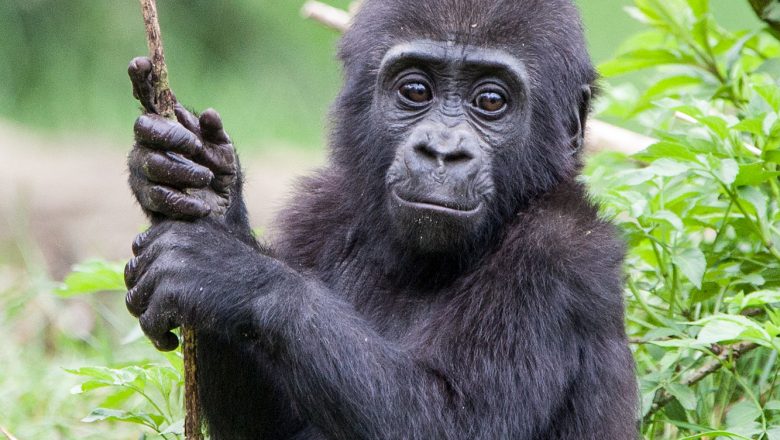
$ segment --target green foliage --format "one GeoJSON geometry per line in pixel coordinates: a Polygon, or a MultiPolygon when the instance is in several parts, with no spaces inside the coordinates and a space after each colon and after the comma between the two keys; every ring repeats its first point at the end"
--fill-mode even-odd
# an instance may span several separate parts
{"type": "Polygon", "coordinates": [[[780,91],[778,87],[780,43],[766,30],[730,32],[716,24],[707,0],[636,0],[629,13],[650,29],[623,44],[617,57],[599,66],[602,74],[609,77],[651,68],[655,81],[629,101],[614,92],[604,107],[607,114],[634,118],[652,129],[659,142],[633,157],[607,153],[592,159],[585,175],[607,214],[620,226],[628,243],[627,274],[628,329],[634,343],[642,396],[643,433],[647,439],[718,438],[780,439],[780,394],[777,389],[780,318],[780,171],[780,91]]]}
{"type": "Polygon", "coordinates": [[[107,421],[128,423],[140,425],[154,432],[161,439],[182,438],[184,418],[183,405],[183,385],[182,362],[179,356],[170,355],[168,364],[148,364],[141,366],[132,366],[116,369],[101,367],[87,367],[67,371],[86,379],[81,383],[72,389],[73,394],[93,393],[97,390],[108,391],[101,394],[103,400],[99,407],[92,410],[82,421],[88,423],[107,421]]]}
{"type": "Polygon", "coordinates": [[[81,295],[112,291],[125,291],[125,286],[123,272],[124,263],[110,263],[98,260],[93,260],[76,266],[73,270],[65,279],[57,291],[58,295],[65,298],[81,295]]]}
{"type": "MultiPolygon", "coordinates": [[[[149,439],[182,439],[184,418],[183,403],[183,362],[179,353],[164,353],[166,363],[133,362],[132,365],[115,368],[101,367],[86,367],[64,370],[79,377],[83,380],[70,391],[74,394],[86,394],[101,402],[81,421],[86,423],[105,422],[115,422],[139,425],[154,434],[143,437],[149,439]]],[[[98,294],[102,292],[125,292],[124,276],[124,264],[93,260],[76,266],[55,292],[64,298],[98,294]]],[[[124,343],[130,343],[143,337],[138,326],[125,338],[124,343]]]]}

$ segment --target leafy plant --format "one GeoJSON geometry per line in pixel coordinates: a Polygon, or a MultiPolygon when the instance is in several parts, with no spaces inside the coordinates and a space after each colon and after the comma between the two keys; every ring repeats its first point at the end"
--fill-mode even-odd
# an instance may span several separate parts
{"type": "Polygon", "coordinates": [[[777,392],[780,321],[780,171],[780,89],[777,82],[780,43],[766,30],[730,32],[716,24],[706,0],[637,0],[629,13],[650,28],[623,44],[616,58],[599,66],[602,74],[610,77],[652,68],[654,82],[629,102],[613,93],[604,106],[605,114],[632,118],[651,128],[659,142],[631,158],[611,153],[593,158],[585,177],[609,215],[623,230],[629,246],[627,265],[628,328],[635,344],[635,355],[641,384],[643,431],[646,439],[720,438],[780,440],[780,397],[777,392]]]}
{"type": "Polygon", "coordinates": [[[117,369],[102,367],[87,367],[67,371],[73,374],[84,377],[86,380],[72,390],[73,394],[91,393],[101,388],[110,391],[98,408],[93,409],[89,415],[81,420],[84,422],[113,421],[138,424],[150,429],[164,439],[180,438],[183,433],[183,382],[181,358],[171,358],[171,364],[148,364],[140,366],[130,366],[117,369]],[[136,402],[129,402],[135,397],[136,402]]]}
{"type": "MultiPolygon", "coordinates": [[[[179,353],[165,354],[167,363],[138,362],[133,365],[116,368],[100,367],[87,367],[65,370],[70,373],[82,377],[83,381],[71,390],[73,394],[89,394],[101,399],[100,405],[81,420],[88,423],[108,421],[137,424],[156,434],[156,438],[167,439],[182,439],[184,418],[183,401],[183,363],[179,353]]],[[[95,260],[76,266],[57,291],[60,296],[67,298],[107,291],[124,292],[123,264],[95,260]]],[[[141,333],[139,328],[126,338],[125,343],[140,338],[141,333]]]]}

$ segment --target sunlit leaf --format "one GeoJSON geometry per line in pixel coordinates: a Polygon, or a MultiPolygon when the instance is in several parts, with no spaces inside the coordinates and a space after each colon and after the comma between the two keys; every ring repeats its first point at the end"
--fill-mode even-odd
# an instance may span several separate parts
{"type": "Polygon", "coordinates": [[[118,263],[110,263],[102,261],[92,261],[75,266],[73,272],[66,277],[61,286],[57,289],[57,294],[63,297],[70,297],[108,291],[122,291],[126,290],[124,279],[124,264],[118,263]]]}
{"type": "Polygon", "coordinates": [[[673,260],[683,275],[698,288],[701,288],[702,281],[706,268],[706,259],[702,251],[697,248],[687,248],[676,252],[673,256],[673,260]]]}

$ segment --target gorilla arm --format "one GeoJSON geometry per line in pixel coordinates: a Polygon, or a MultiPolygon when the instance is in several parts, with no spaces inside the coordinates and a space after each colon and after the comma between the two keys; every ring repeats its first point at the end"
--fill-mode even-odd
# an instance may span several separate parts
{"type": "MultiPolygon", "coordinates": [[[[478,343],[465,334],[460,342],[476,354],[463,358],[444,353],[449,362],[442,368],[379,334],[354,309],[318,281],[298,273],[283,263],[264,255],[235,238],[215,221],[201,220],[193,224],[169,222],[155,227],[139,246],[134,270],[128,273],[128,308],[138,317],[146,334],[163,350],[175,349],[178,340],[170,331],[181,324],[224,335],[232,343],[256,350],[258,362],[269,362],[254,368],[271,370],[276,380],[281,382],[303,419],[320,429],[327,438],[354,439],[411,438],[490,438],[499,430],[516,438],[528,438],[541,427],[541,421],[563,397],[566,381],[548,371],[533,371],[519,375],[514,359],[496,354],[496,345],[478,343]],[[519,391],[545,396],[544,407],[516,407],[509,394],[519,391]],[[490,369],[482,368],[489,359],[490,369]]],[[[531,352],[530,356],[547,356],[556,346],[531,352]]],[[[454,350],[450,345],[426,348],[427,352],[454,350]]],[[[496,344],[509,344],[502,334],[496,344]]]]}

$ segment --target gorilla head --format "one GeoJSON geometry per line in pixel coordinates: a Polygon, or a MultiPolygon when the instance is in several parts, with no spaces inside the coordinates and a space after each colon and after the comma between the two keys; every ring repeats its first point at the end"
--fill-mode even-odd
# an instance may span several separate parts
{"type": "Polygon", "coordinates": [[[367,0],[344,39],[340,50],[346,73],[345,87],[335,108],[335,161],[352,176],[353,191],[384,195],[384,200],[368,200],[366,209],[384,211],[396,238],[405,245],[425,253],[449,253],[484,244],[519,208],[563,179],[571,178],[578,169],[578,157],[595,74],[586,51],[578,15],[570,0],[405,0],[389,2],[367,0]]]}

